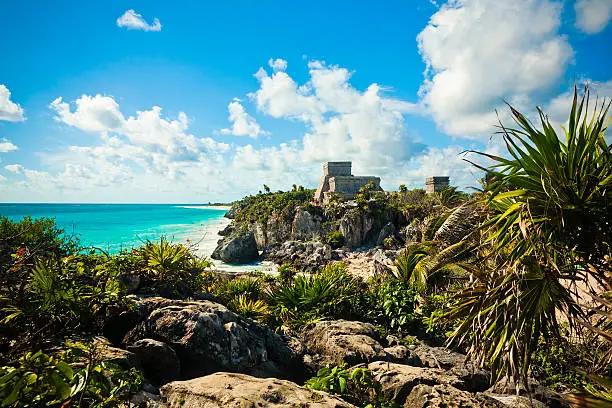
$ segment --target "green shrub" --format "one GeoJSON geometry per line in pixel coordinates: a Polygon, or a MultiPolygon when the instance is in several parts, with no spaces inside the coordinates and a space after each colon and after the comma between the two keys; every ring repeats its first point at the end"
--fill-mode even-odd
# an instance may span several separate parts
{"type": "Polygon", "coordinates": [[[278,270],[278,276],[281,282],[291,282],[296,274],[296,272],[292,265],[286,263],[282,265],[281,265],[278,270]]]}
{"type": "Polygon", "coordinates": [[[417,312],[418,300],[418,293],[415,287],[409,283],[400,281],[395,279],[388,279],[381,283],[374,285],[370,292],[366,296],[366,311],[368,318],[374,321],[386,332],[398,334],[409,333],[413,333],[416,329],[420,328],[420,317],[417,312]]]}
{"type": "Polygon", "coordinates": [[[325,237],[325,243],[329,244],[333,249],[339,248],[343,246],[345,242],[345,240],[344,236],[341,231],[337,230],[336,231],[332,231],[327,233],[325,237]]]}
{"type": "Polygon", "coordinates": [[[52,406],[73,407],[115,407],[128,400],[131,394],[139,390],[143,379],[142,374],[135,369],[125,370],[114,364],[102,361],[99,347],[86,345],[82,343],[67,343],[68,349],[56,355],[48,355],[41,351],[27,352],[12,365],[0,367],[0,407],[29,407],[52,406]]]}
{"type": "Polygon", "coordinates": [[[360,292],[359,281],[349,274],[344,263],[338,262],[327,266],[316,274],[309,276],[297,276],[291,284],[276,285],[268,290],[268,297],[274,313],[280,323],[293,327],[301,327],[311,322],[326,318],[349,318],[353,313],[356,301],[360,292]]]}
{"type": "Polygon", "coordinates": [[[260,299],[253,300],[242,293],[228,303],[228,307],[232,310],[246,317],[259,320],[262,320],[268,316],[269,312],[269,308],[266,302],[260,299]]]}
{"type": "Polygon", "coordinates": [[[225,303],[231,302],[241,296],[245,296],[246,298],[254,300],[261,299],[263,295],[262,280],[258,278],[243,277],[240,277],[224,281],[223,281],[213,288],[212,293],[220,300],[225,303]]]}
{"type": "Polygon", "coordinates": [[[260,222],[265,223],[271,215],[275,215],[286,221],[291,221],[295,214],[297,207],[306,205],[312,201],[314,190],[298,190],[294,191],[260,194],[246,197],[233,205],[238,210],[233,221],[240,227],[246,227],[246,225],[255,222],[260,222]]]}
{"type": "Polygon", "coordinates": [[[338,395],[343,399],[352,404],[362,407],[400,407],[385,398],[382,392],[382,388],[381,383],[374,379],[372,372],[368,369],[363,367],[347,368],[346,364],[343,363],[337,366],[323,368],[318,371],[316,376],[311,378],[306,382],[305,387],[313,390],[325,392],[338,395]]]}
{"type": "Polygon", "coordinates": [[[9,341],[14,338],[19,340],[9,351],[10,355],[38,347],[42,344],[77,331],[88,330],[96,330],[100,327],[106,311],[111,306],[123,301],[120,284],[112,278],[96,280],[91,278],[94,274],[82,264],[66,257],[60,264],[52,260],[39,263],[31,272],[28,278],[28,289],[21,298],[11,297],[0,297],[0,337],[9,341]]]}
{"type": "Polygon", "coordinates": [[[75,237],[65,235],[63,230],[57,227],[53,219],[47,218],[32,219],[31,217],[26,217],[17,222],[11,220],[6,217],[0,217],[0,294],[9,294],[13,297],[22,297],[25,289],[25,281],[28,277],[30,269],[41,260],[51,259],[58,261],[63,257],[76,252],[78,248],[78,241],[75,237]]]}
{"type": "Polygon", "coordinates": [[[142,258],[146,266],[144,268],[147,273],[146,276],[150,282],[155,284],[165,295],[189,295],[202,289],[206,282],[206,269],[212,265],[210,261],[206,259],[199,258],[192,254],[186,246],[168,241],[165,237],[161,237],[159,242],[148,242],[141,248],[135,251],[142,258]]]}

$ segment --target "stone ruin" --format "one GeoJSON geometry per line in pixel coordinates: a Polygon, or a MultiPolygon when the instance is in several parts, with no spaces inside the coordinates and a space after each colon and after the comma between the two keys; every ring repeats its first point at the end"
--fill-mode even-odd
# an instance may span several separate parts
{"type": "Polygon", "coordinates": [[[376,190],[382,190],[380,187],[380,177],[368,176],[352,176],[351,171],[352,164],[349,160],[345,162],[327,162],[323,164],[324,175],[322,176],[314,197],[315,201],[321,203],[328,203],[333,193],[346,200],[353,199],[362,187],[373,181],[376,190]]]}
{"type": "Polygon", "coordinates": [[[436,193],[448,188],[449,184],[449,177],[445,176],[436,176],[432,177],[426,177],[426,193],[429,194],[436,193]]]}

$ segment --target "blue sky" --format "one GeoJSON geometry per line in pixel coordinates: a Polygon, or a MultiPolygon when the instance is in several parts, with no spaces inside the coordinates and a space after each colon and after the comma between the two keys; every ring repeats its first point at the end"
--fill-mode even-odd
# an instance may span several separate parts
{"type": "Polygon", "coordinates": [[[0,93],[0,202],[200,202],[232,200],[260,189],[264,183],[275,189],[287,189],[294,183],[315,187],[323,160],[353,160],[354,173],[380,175],[385,189],[396,189],[400,183],[419,188],[427,175],[449,175],[454,185],[473,186],[480,175],[458,154],[469,147],[500,154],[502,147],[493,134],[497,108],[505,121],[504,99],[529,112],[542,105],[554,121],[563,123],[573,83],[589,82],[600,96],[612,97],[611,0],[534,1],[458,0],[434,3],[427,0],[372,2],[358,1],[294,3],[280,2],[119,1],[99,2],[0,2],[0,93]]]}

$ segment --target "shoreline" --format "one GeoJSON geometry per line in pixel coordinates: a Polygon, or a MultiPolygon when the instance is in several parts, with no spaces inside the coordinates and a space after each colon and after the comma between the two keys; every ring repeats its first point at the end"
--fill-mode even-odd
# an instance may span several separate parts
{"type": "MultiPolygon", "coordinates": [[[[268,274],[275,274],[279,268],[274,262],[262,260],[247,264],[241,264],[237,265],[225,263],[219,260],[212,259],[211,255],[216,247],[217,243],[222,237],[218,233],[231,223],[231,219],[223,217],[203,226],[205,231],[199,230],[186,230],[183,239],[189,244],[194,241],[192,237],[196,234],[202,236],[191,249],[196,255],[209,259],[214,265],[210,270],[226,273],[236,274],[259,271],[268,274]]],[[[210,206],[199,206],[202,208],[210,208],[210,206]]],[[[217,206],[220,209],[224,206],[217,206]]]]}

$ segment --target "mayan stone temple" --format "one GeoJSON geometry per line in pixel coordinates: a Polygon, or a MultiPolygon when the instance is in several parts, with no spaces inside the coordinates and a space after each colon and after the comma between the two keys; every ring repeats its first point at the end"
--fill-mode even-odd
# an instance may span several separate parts
{"type": "Polygon", "coordinates": [[[380,187],[380,178],[372,176],[353,176],[351,173],[352,162],[348,161],[342,162],[327,162],[323,164],[324,175],[322,176],[314,197],[315,201],[325,203],[329,202],[330,197],[333,193],[344,199],[353,199],[362,187],[371,182],[375,185],[376,189],[382,190],[380,187]]]}
{"type": "Polygon", "coordinates": [[[432,177],[426,177],[426,193],[429,194],[436,193],[448,188],[449,184],[449,177],[441,176],[436,176],[432,177]]]}

